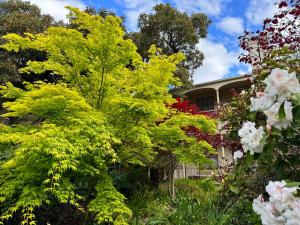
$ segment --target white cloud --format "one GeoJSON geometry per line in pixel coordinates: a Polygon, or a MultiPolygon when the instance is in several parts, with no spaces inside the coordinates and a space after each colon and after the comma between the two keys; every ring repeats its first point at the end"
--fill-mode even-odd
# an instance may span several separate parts
{"type": "Polygon", "coordinates": [[[199,12],[200,11],[208,15],[212,16],[216,16],[220,15],[222,11],[225,7],[223,6],[230,0],[173,0],[173,1],[178,9],[182,11],[185,11],[189,13],[199,12]]]}
{"type": "MultiPolygon", "coordinates": [[[[116,2],[126,8],[138,8],[142,6],[146,3],[148,2],[148,1],[140,0],[115,0],[116,2]]],[[[149,1],[150,2],[151,2],[151,0],[149,1]]]]}
{"type": "Polygon", "coordinates": [[[217,28],[218,27],[226,33],[232,35],[237,35],[241,34],[244,30],[244,27],[242,18],[236,17],[225,17],[222,21],[217,24],[217,28]]]}
{"type": "Polygon", "coordinates": [[[256,25],[262,24],[263,20],[267,18],[268,17],[272,17],[277,10],[277,6],[273,4],[278,1],[276,0],[250,0],[248,7],[246,10],[246,17],[251,24],[256,25]]]}
{"type": "Polygon", "coordinates": [[[237,52],[228,51],[223,44],[214,42],[208,39],[201,40],[197,46],[199,50],[203,52],[205,58],[203,62],[203,66],[197,69],[194,74],[193,78],[195,83],[200,83],[220,79],[224,78],[229,73],[231,68],[235,66],[239,65],[237,52]]]}
{"type": "MultiPolygon", "coordinates": [[[[141,13],[150,13],[153,8],[156,4],[162,3],[165,1],[161,0],[114,0],[119,6],[123,8],[123,12],[125,16],[126,23],[128,31],[135,31],[138,29],[137,26],[138,18],[141,13]]],[[[230,2],[232,0],[171,0],[175,5],[178,10],[187,12],[189,13],[198,12],[200,11],[212,16],[216,16],[220,15],[222,11],[225,7],[226,3],[230,2]]]]}
{"type": "Polygon", "coordinates": [[[115,0],[118,4],[124,8],[123,12],[125,16],[125,21],[127,26],[127,30],[130,31],[135,31],[139,28],[137,26],[138,20],[138,18],[141,13],[149,13],[153,8],[156,4],[162,3],[162,0],[146,0],[148,1],[142,0],[115,0]]]}
{"type": "Polygon", "coordinates": [[[57,20],[62,20],[67,21],[66,19],[66,15],[67,15],[69,11],[63,7],[67,6],[71,6],[83,9],[86,7],[82,0],[29,0],[31,3],[35,4],[40,7],[43,14],[49,14],[55,18],[57,20]]]}
{"type": "Polygon", "coordinates": [[[250,74],[252,71],[252,67],[251,66],[247,64],[246,66],[245,64],[246,68],[244,69],[242,69],[238,70],[237,75],[243,75],[250,74]]]}

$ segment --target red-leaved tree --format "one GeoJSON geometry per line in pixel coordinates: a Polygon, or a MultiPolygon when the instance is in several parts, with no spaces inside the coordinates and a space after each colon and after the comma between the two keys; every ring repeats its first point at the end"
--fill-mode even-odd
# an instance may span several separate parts
{"type": "MultiPolygon", "coordinates": [[[[215,148],[220,147],[225,147],[233,151],[240,149],[241,149],[241,145],[228,139],[224,138],[223,137],[220,133],[213,135],[208,134],[193,126],[188,126],[190,127],[183,127],[182,129],[189,135],[195,136],[196,139],[200,141],[201,140],[205,140],[215,148]]],[[[171,105],[172,108],[177,110],[179,112],[189,113],[193,115],[197,115],[201,114],[211,118],[217,118],[217,113],[215,112],[201,112],[200,108],[195,104],[188,100],[181,100],[180,98],[176,98],[176,102],[171,105]]]]}
{"type": "Polygon", "coordinates": [[[280,0],[279,2],[275,3],[278,7],[278,11],[272,18],[268,18],[264,20],[263,26],[262,30],[259,30],[255,32],[251,32],[245,31],[243,35],[239,37],[240,41],[240,47],[246,52],[239,57],[239,61],[246,63],[253,65],[253,66],[262,65],[264,57],[269,57],[273,50],[277,50],[285,47],[289,50],[294,51],[298,50],[300,46],[300,0],[280,0]]]}

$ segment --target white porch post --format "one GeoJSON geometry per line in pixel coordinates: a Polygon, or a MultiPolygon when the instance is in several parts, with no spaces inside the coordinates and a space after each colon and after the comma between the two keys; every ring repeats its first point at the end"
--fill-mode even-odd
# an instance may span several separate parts
{"type": "MultiPolygon", "coordinates": [[[[216,93],[217,107],[217,111],[219,108],[220,102],[219,89],[215,89],[216,93]]],[[[225,162],[225,150],[223,146],[221,148],[223,161],[223,165],[225,162]]],[[[221,124],[219,121],[219,125],[218,129],[221,129],[221,124]]],[[[221,133],[221,140],[223,143],[223,136],[221,133]]]]}
{"type": "MultiPolygon", "coordinates": [[[[222,148],[222,155],[224,162],[225,160],[225,150],[223,145],[222,145],[221,150],[222,148]]],[[[221,133],[221,138],[222,144],[223,144],[223,136],[221,133]]]]}
{"type": "Polygon", "coordinates": [[[216,93],[217,107],[218,108],[220,103],[219,90],[220,89],[215,89],[216,93]]]}

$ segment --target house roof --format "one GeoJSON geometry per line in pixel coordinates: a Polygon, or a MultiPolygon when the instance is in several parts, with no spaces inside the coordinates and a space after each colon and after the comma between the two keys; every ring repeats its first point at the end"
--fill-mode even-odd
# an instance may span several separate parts
{"type": "Polygon", "coordinates": [[[200,87],[208,85],[213,84],[221,83],[225,81],[233,81],[238,80],[242,78],[247,78],[252,76],[250,74],[246,74],[244,75],[243,75],[227,78],[215,80],[201,83],[195,84],[192,86],[193,88],[200,87]]]}
{"type": "Polygon", "coordinates": [[[247,79],[252,76],[248,74],[240,76],[239,76],[222,79],[212,81],[196,84],[195,84],[189,89],[184,92],[184,94],[191,93],[191,92],[203,89],[207,89],[206,88],[218,90],[223,87],[231,84],[233,85],[238,83],[242,81],[243,82],[247,80],[247,79]]]}

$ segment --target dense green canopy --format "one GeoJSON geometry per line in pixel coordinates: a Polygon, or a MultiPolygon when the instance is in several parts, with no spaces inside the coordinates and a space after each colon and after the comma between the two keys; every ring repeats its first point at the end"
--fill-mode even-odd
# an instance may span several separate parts
{"type": "Polygon", "coordinates": [[[131,33],[130,35],[138,46],[138,50],[144,58],[148,58],[148,48],[153,44],[162,49],[163,53],[169,55],[181,52],[185,55],[186,59],[178,65],[178,69],[176,75],[183,83],[185,85],[191,84],[192,72],[194,70],[201,66],[204,56],[196,47],[197,42],[198,43],[200,38],[205,38],[208,31],[208,26],[211,22],[205,14],[201,13],[195,13],[190,16],[186,13],[173,8],[170,4],[158,4],[153,8],[155,12],[147,14],[146,13],[139,15],[139,25],[140,31],[131,33]]]}
{"type": "Polygon", "coordinates": [[[0,189],[1,217],[2,221],[15,219],[17,215],[22,215],[23,224],[34,224],[34,221],[39,220],[43,210],[58,206],[74,207],[83,219],[99,223],[110,222],[114,224],[127,224],[127,220],[131,213],[124,203],[124,196],[115,189],[110,173],[114,165],[144,165],[150,162],[156,153],[156,149],[170,151],[183,161],[197,163],[207,162],[206,153],[214,151],[207,142],[197,142],[194,138],[187,136],[181,128],[192,125],[212,134],[216,131],[215,122],[201,115],[195,116],[179,113],[175,115],[167,105],[174,101],[167,86],[181,84],[174,76],[176,66],[185,57],[180,53],[167,56],[163,54],[161,49],[152,46],[149,51],[149,61],[145,62],[136,51],[136,47],[130,39],[125,39],[120,18],[109,15],[105,17],[90,15],[70,6],[70,21],[77,29],[61,27],[51,27],[39,34],[25,33],[23,37],[15,33],[3,36],[8,41],[2,47],[8,51],[34,50],[47,52],[47,59],[42,61],[30,61],[20,72],[39,74],[48,71],[61,77],[58,83],[52,84],[37,82],[33,84],[25,83],[25,89],[16,88],[10,83],[2,87],[2,94],[6,101],[3,106],[6,112],[2,115],[5,119],[0,130],[0,189]],[[180,142],[185,142],[185,149],[176,147],[180,142]]]}
{"type": "MultiPolygon", "coordinates": [[[[9,33],[15,33],[21,35],[27,32],[34,33],[34,34],[42,32],[46,30],[49,26],[53,26],[55,23],[53,19],[50,15],[42,15],[40,9],[35,5],[29,4],[31,3],[27,1],[15,0],[7,0],[3,1],[0,1],[0,36],[5,35],[9,33]]],[[[25,66],[28,60],[41,60],[45,58],[45,56],[42,52],[29,50],[20,51],[17,53],[8,52],[2,49],[0,51],[0,83],[3,83],[7,81],[14,81],[12,82],[27,80],[35,80],[35,77],[25,77],[18,73],[18,68],[25,66]]],[[[0,43],[3,44],[4,40],[0,38],[0,43]]]]}

